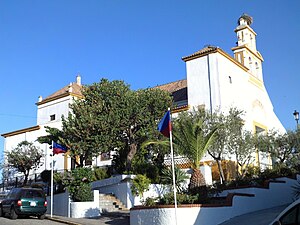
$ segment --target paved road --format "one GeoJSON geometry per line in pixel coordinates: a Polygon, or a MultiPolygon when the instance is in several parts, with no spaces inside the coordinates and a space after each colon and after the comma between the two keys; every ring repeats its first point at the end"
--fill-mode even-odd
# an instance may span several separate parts
{"type": "Polygon", "coordinates": [[[3,225],[42,225],[62,225],[62,223],[57,222],[49,220],[40,220],[37,218],[32,217],[28,218],[19,218],[16,220],[12,220],[7,217],[0,217],[0,224],[3,225]]]}
{"type": "Polygon", "coordinates": [[[283,205],[283,206],[276,207],[269,209],[262,210],[246,214],[233,218],[223,223],[219,224],[220,225],[269,225],[276,217],[279,213],[285,209],[287,205],[283,205]]]}
{"type": "MultiPolygon", "coordinates": [[[[70,222],[70,224],[79,225],[130,225],[130,219],[129,212],[125,213],[116,213],[104,214],[99,217],[95,218],[70,218],[58,216],[53,216],[53,218],[52,219],[56,221],[61,221],[70,222]]],[[[47,215],[48,219],[49,217],[51,216],[47,215]]]]}
{"type": "Polygon", "coordinates": [[[94,218],[70,218],[58,216],[53,216],[52,220],[48,214],[47,217],[49,219],[39,220],[40,219],[34,217],[24,218],[19,218],[15,220],[11,220],[10,218],[6,217],[0,217],[0,225],[55,225],[69,224],[74,225],[126,225],[130,225],[130,221],[129,212],[127,213],[115,213],[117,214],[112,213],[108,215],[101,215],[100,217],[94,218]]]}

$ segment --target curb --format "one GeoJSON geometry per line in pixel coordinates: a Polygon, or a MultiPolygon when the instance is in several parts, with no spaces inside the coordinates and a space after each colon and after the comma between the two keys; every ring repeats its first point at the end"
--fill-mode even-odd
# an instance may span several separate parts
{"type": "Polygon", "coordinates": [[[46,216],[46,219],[53,221],[62,223],[70,225],[82,225],[82,224],[74,222],[61,219],[56,217],[52,217],[52,219],[50,216],[46,216]]]}

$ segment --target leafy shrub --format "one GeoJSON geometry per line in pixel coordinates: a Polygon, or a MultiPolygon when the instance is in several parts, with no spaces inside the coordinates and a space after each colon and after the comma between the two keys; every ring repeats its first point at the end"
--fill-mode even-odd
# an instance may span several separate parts
{"type": "Polygon", "coordinates": [[[83,183],[83,184],[79,186],[81,187],[77,189],[75,195],[73,195],[73,200],[76,201],[80,202],[91,201],[93,200],[93,192],[92,192],[90,183],[83,183]]]}
{"type": "Polygon", "coordinates": [[[143,197],[143,193],[148,190],[149,190],[149,185],[151,184],[151,180],[144,175],[139,174],[137,175],[136,175],[132,182],[131,190],[133,195],[136,196],[143,197]]]}
{"type": "Polygon", "coordinates": [[[63,183],[66,187],[70,194],[73,201],[80,201],[78,202],[86,201],[90,201],[93,199],[93,195],[90,184],[94,180],[93,171],[89,168],[76,168],[76,169],[66,172],[64,175],[63,183]]]}
{"type": "Polygon", "coordinates": [[[110,177],[109,173],[107,168],[100,168],[94,167],[93,170],[93,176],[94,176],[93,180],[100,180],[105,179],[110,177]]]}
{"type": "Polygon", "coordinates": [[[143,163],[135,164],[133,173],[136,174],[143,174],[151,180],[151,183],[159,183],[160,181],[160,172],[157,166],[153,165],[149,163],[145,163],[145,162],[143,163]]]}
{"type": "Polygon", "coordinates": [[[292,171],[294,170],[290,168],[285,166],[276,166],[272,169],[266,169],[262,172],[260,173],[259,178],[264,180],[275,179],[273,178],[284,177],[290,177],[297,171],[292,171]]]}
{"type": "MultiPolygon", "coordinates": [[[[191,195],[187,193],[178,193],[177,195],[176,193],[177,203],[178,204],[193,204],[200,203],[199,199],[199,195],[191,195]]],[[[175,203],[174,196],[173,192],[169,192],[159,199],[159,204],[164,205],[171,205],[175,203]]]]}
{"type": "Polygon", "coordinates": [[[146,198],[146,199],[143,203],[144,206],[149,206],[149,207],[157,205],[157,202],[158,198],[148,198],[150,197],[146,198]]]}

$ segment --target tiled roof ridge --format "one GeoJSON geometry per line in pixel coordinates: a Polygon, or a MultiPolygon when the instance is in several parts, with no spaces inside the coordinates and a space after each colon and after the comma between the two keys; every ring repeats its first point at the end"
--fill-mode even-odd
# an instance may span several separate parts
{"type": "Polygon", "coordinates": [[[191,58],[193,58],[197,56],[205,55],[216,51],[219,49],[220,49],[220,48],[216,46],[209,45],[207,46],[206,46],[198,51],[190,55],[182,57],[183,58],[181,59],[185,61],[191,58]]]}
{"type": "Polygon", "coordinates": [[[154,88],[160,88],[160,87],[172,84],[178,83],[184,81],[188,80],[185,78],[186,79],[182,79],[175,81],[174,81],[167,83],[155,86],[154,88]]]}
{"type": "Polygon", "coordinates": [[[82,95],[81,91],[82,87],[82,85],[80,85],[75,82],[71,82],[71,83],[67,85],[50,95],[45,98],[41,101],[35,104],[42,104],[46,102],[51,101],[53,99],[59,98],[60,96],[63,97],[67,94],[71,95],[72,94],[80,96],[82,95]],[[70,85],[72,89],[70,90],[70,85]]]}
{"type": "MultiPolygon", "coordinates": [[[[77,84],[76,82],[71,82],[71,83],[65,86],[54,93],[46,97],[44,100],[48,98],[54,97],[55,96],[61,94],[60,92],[62,91],[69,92],[69,88],[71,84],[72,89],[75,85],[75,87],[77,86],[80,90],[82,87],[82,86],[77,84]]],[[[76,91],[75,92],[73,88],[72,91],[69,93],[75,93],[76,91]]]]}

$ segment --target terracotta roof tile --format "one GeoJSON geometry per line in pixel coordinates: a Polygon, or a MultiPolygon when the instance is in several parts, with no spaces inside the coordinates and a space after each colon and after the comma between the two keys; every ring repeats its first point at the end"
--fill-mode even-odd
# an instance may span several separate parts
{"type": "Polygon", "coordinates": [[[185,79],[183,80],[181,80],[173,82],[167,84],[161,85],[155,87],[153,88],[158,88],[162,90],[168,91],[173,97],[174,102],[177,102],[187,100],[187,80],[185,79]]]}
{"type": "Polygon", "coordinates": [[[57,99],[61,97],[67,96],[69,95],[82,96],[81,89],[82,89],[82,85],[80,85],[75,82],[71,83],[71,84],[64,87],[52,94],[48,96],[40,102],[37,103],[37,105],[39,105],[48,102],[52,100],[57,99]],[[70,87],[71,85],[71,92],[69,91],[70,87]]]}
{"type": "Polygon", "coordinates": [[[219,48],[214,46],[208,46],[188,56],[182,57],[182,60],[187,61],[196,57],[200,57],[204,55],[206,55],[210,53],[216,52],[219,48]]]}
{"type": "Polygon", "coordinates": [[[168,91],[168,92],[172,93],[181,89],[186,88],[187,88],[187,81],[188,80],[185,79],[181,80],[169,83],[162,85],[160,85],[153,88],[158,88],[162,90],[168,91]]]}

